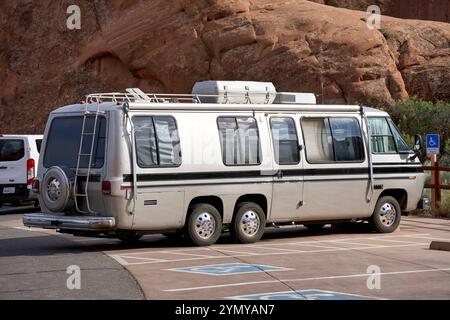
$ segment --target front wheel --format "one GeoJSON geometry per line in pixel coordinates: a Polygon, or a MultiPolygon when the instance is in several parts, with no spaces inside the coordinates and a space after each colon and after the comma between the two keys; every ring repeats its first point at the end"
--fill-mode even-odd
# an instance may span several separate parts
{"type": "Polygon", "coordinates": [[[206,246],[214,244],[220,236],[222,231],[222,219],[217,209],[211,205],[202,203],[194,205],[191,209],[186,228],[187,237],[194,245],[201,246],[206,246]]]}
{"type": "Polygon", "coordinates": [[[401,209],[399,204],[397,200],[390,196],[382,196],[377,202],[374,212],[369,221],[372,227],[376,232],[383,233],[390,233],[396,230],[400,224],[401,214],[401,209]]]}
{"type": "Polygon", "coordinates": [[[230,230],[232,237],[236,240],[241,243],[252,243],[257,241],[261,238],[264,233],[266,220],[264,212],[260,206],[255,203],[251,202],[244,202],[239,204],[238,203],[237,211],[232,223],[230,230]]]}

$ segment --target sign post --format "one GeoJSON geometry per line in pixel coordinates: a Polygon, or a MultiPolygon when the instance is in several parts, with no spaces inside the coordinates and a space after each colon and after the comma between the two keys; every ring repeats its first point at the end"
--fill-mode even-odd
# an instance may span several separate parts
{"type": "Polygon", "coordinates": [[[431,205],[433,211],[439,209],[440,205],[440,181],[439,164],[437,160],[437,154],[439,154],[440,144],[440,138],[439,134],[426,134],[426,150],[427,154],[431,159],[431,165],[434,169],[431,176],[431,183],[434,187],[431,193],[431,205]]]}

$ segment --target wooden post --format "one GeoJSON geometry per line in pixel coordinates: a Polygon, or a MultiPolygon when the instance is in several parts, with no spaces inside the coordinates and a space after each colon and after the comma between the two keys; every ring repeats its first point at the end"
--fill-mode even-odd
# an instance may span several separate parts
{"type": "Polygon", "coordinates": [[[438,163],[437,158],[435,155],[435,158],[436,162],[434,163],[435,167],[434,173],[435,177],[435,190],[434,188],[435,193],[436,209],[439,209],[440,207],[441,198],[440,185],[440,180],[439,161],[438,163]]]}
{"type": "Polygon", "coordinates": [[[431,184],[435,186],[433,188],[431,191],[431,200],[432,210],[435,211],[439,209],[440,207],[440,179],[439,168],[439,164],[437,160],[437,156],[438,155],[434,154],[431,156],[431,160],[433,169],[431,176],[431,184]]]}

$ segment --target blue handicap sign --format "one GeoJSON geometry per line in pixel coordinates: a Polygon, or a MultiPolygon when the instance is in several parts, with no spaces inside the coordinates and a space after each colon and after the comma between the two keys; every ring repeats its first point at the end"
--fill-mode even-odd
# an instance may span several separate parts
{"type": "Polygon", "coordinates": [[[426,148],[427,154],[437,154],[439,153],[440,143],[440,138],[439,134],[427,134],[426,137],[426,148]]]}
{"type": "Polygon", "coordinates": [[[231,297],[232,299],[241,300],[371,300],[375,298],[359,295],[344,293],[329,291],[325,290],[307,289],[309,290],[286,291],[282,292],[271,292],[267,293],[246,295],[231,297]]]}
{"type": "Polygon", "coordinates": [[[225,275],[232,275],[248,273],[263,272],[269,272],[280,271],[293,270],[289,269],[280,267],[263,265],[254,264],[238,263],[224,263],[222,264],[206,265],[168,269],[171,271],[179,271],[183,272],[203,274],[208,275],[220,276],[225,275]]]}

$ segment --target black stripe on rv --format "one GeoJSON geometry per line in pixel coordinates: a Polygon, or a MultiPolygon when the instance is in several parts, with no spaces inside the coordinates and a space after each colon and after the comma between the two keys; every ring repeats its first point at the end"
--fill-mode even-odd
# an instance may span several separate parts
{"type": "MultiPolygon", "coordinates": [[[[204,172],[172,173],[142,174],[138,174],[137,177],[138,182],[153,181],[168,181],[191,180],[225,179],[249,178],[283,176],[325,176],[330,175],[334,176],[339,175],[355,175],[368,174],[369,172],[368,168],[325,168],[323,169],[297,169],[274,171],[262,171],[258,170],[246,171],[226,171],[204,172]]],[[[374,167],[374,174],[389,174],[412,173],[418,173],[423,172],[423,167],[374,167]]],[[[124,182],[132,182],[132,176],[130,173],[123,176],[124,182]]]]}

